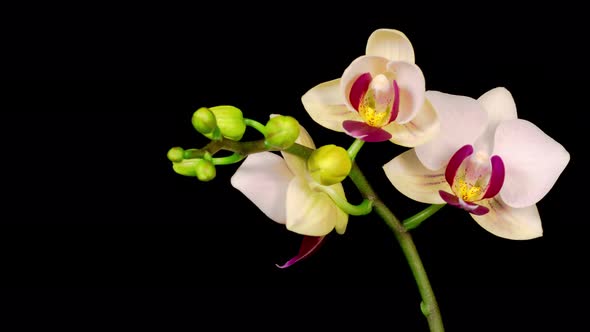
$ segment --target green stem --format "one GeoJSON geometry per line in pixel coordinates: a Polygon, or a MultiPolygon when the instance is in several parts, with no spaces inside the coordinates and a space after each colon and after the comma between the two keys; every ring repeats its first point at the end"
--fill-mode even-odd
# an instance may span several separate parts
{"type": "Polygon", "coordinates": [[[431,216],[447,204],[433,204],[413,216],[408,218],[403,221],[403,225],[406,230],[411,230],[417,228],[425,220],[431,216]]]}
{"type": "Polygon", "coordinates": [[[356,164],[354,164],[349,176],[355,184],[364,197],[373,200],[376,213],[381,217],[394,234],[400,245],[412,272],[422,298],[421,309],[427,320],[431,332],[440,332],[444,330],[439,308],[432,288],[426,272],[416,247],[411,236],[407,231],[399,220],[376,194],[363,174],[356,164]]]}
{"type": "Polygon", "coordinates": [[[234,164],[242,160],[247,156],[237,153],[232,154],[232,155],[224,157],[212,158],[212,161],[214,165],[229,165],[234,164]]]}
{"type": "Polygon", "coordinates": [[[372,212],[372,208],[373,202],[368,199],[364,199],[363,202],[358,205],[354,205],[348,202],[347,199],[338,194],[333,188],[328,186],[317,185],[313,187],[327,194],[332,200],[341,210],[350,215],[357,216],[366,215],[372,212]]]}
{"type": "Polygon", "coordinates": [[[261,123],[251,119],[245,118],[244,117],[244,121],[246,125],[251,127],[255,129],[261,133],[262,135],[266,137],[266,129],[265,125],[261,124],[261,123]]]}
{"type": "Polygon", "coordinates": [[[365,142],[361,140],[357,139],[356,139],[349,148],[348,150],[348,154],[349,154],[351,160],[354,161],[358,153],[363,146],[365,142]]]}

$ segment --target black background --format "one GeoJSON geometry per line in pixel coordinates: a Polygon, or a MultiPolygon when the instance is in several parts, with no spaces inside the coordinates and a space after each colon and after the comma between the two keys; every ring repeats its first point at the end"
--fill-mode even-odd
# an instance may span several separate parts
{"type": "MultiPolygon", "coordinates": [[[[161,325],[161,330],[203,330],[283,328],[424,331],[428,328],[419,311],[420,298],[405,260],[392,234],[376,216],[351,217],[345,236],[331,235],[318,254],[284,271],[275,268],[296,253],[301,238],[269,220],[228,182],[238,165],[220,167],[215,182],[203,183],[174,174],[165,154],[171,146],[199,147],[207,143],[190,125],[191,114],[199,107],[229,104],[241,108],[247,117],[264,122],[270,113],[292,114],[309,130],[318,145],[333,143],[347,147],[352,139],[314,124],[300,104],[300,96],[316,84],[339,77],[348,64],[363,53],[367,37],[378,27],[403,30],[415,46],[416,61],[425,74],[427,89],[476,97],[495,87],[504,86],[513,93],[520,117],[531,121],[565,146],[572,159],[550,193],[538,204],[544,227],[544,237],[528,241],[511,241],[495,237],[478,226],[466,213],[447,207],[412,233],[433,285],[448,331],[522,331],[540,328],[558,331],[582,331],[588,308],[587,233],[589,229],[583,201],[587,182],[581,171],[585,127],[580,119],[587,109],[581,91],[584,84],[581,23],[574,7],[518,10],[509,6],[439,8],[426,5],[408,9],[392,5],[321,11],[307,6],[209,7],[195,9],[150,7],[74,8],[75,15],[48,16],[41,7],[5,25],[1,126],[3,213],[0,223],[0,289],[7,305],[4,318],[18,314],[21,329],[34,322],[80,330],[161,325]]],[[[357,160],[378,192],[401,219],[425,207],[398,194],[382,173],[381,166],[406,149],[387,142],[365,146],[357,160]]],[[[359,198],[351,184],[344,182],[351,199],[359,198]]]]}

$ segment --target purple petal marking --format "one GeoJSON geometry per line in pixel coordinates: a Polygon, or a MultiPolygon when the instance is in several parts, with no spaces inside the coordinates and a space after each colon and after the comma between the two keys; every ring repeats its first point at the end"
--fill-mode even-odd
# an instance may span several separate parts
{"type": "Polygon", "coordinates": [[[497,195],[502,187],[505,177],[505,169],[503,161],[499,156],[495,155],[491,157],[491,164],[492,166],[491,175],[488,187],[485,194],[482,198],[491,198],[497,195]]]}
{"type": "Polygon", "coordinates": [[[372,75],[369,72],[362,74],[356,79],[351,88],[349,95],[349,100],[354,109],[358,111],[358,108],[360,104],[361,100],[367,91],[372,80],[372,75]]]}
{"type": "Polygon", "coordinates": [[[445,191],[441,190],[439,190],[439,194],[442,199],[447,203],[453,206],[460,207],[460,205],[458,197],[445,191]]]}
{"type": "Polygon", "coordinates": [[[287,268],[304,259],[308,257],[318,249],[321,245],[326,237],[326,236],[317,237],[311,236],[304,236],[298,253],[297,255],[285,263],[286,264],[280,265],[276,264],[277,267],[283,269],[287,268]]]}
{"type": "Polygon", "coordinates": [[[392,135],[386,131],[382,129],[377,127],[372,127],[364,122],[349,120],[347,120],[342,123],[343,127],[348,134],[353,137],[362,140],[366,142],[382,142],[391,139],[392,135]]]}
{"type": "Polygon", "coordinates": [[[451,158],[446,168],[445,177],[447,181],[452,188],[455,176],[459,167],[464,160],[472,154],[474,150],[472,145],[465,145],[456,152],[451,158]]]}
{"type": "Polygon", "coordinates": [[[396,80],[393,81],[394,93],[394,102],[392,106],[392,112],[389,120],[388,123],[394,122],[399,113],[400,97],[400,92],[399,87],[396,80]]]}

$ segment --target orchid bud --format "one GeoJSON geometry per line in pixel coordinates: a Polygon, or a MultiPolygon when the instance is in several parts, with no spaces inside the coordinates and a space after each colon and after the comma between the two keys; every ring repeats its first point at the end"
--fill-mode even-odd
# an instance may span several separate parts
{"type": "Polygon", "coordinates": [[[283,116],[279,115],[272,118],[266,123],[266,138],[265,142],[267,146],[274,147],[282,149],[286,149],[293,145],[299,136],[300,128],[298,121],[294,118],[290,116],[283,116]]]}
{"type": "Polygon", "coordinates": [[[352,163],[347,151],[343,148],[332,144],[323,146],[312,152],[307,162],[307,166],[310,173],[314,180],[323,185],[327,186],[339,183],[347,177],[352,167],[352,163]]]}
{"type": "Polygon", "coordinates": [[[184,158],[184,149],[180,147],[174,147],[170,149],[167,154],[168,159],[173,162],[181,162],[184,158]]]}
{"type": "Polygon", "coordinates": [[[173,165],[173,170],[178,174],[189,177],[193,177],[197,176],[196,170],[196,166],[199,159],[186,159],[179,162],[174,162],[173,165]]]}
{"type": "Polygon", "coordinates": [[[210,108],[210,111],[214,114],[216,121],[218,127],[220,131],[222,136],[226,138],[231,140],[238,141],[242,138],[246,130],[246,125],[241,110],[235,107],[231,106],[218,106],[210,108]]]}
{"type": "Polygon", "coordinates": [[[211,161],[203,159],[196,159],[195,168],[196,175],[199,180],[203,182],[207,182],[213,180],[216,176],[216,170],[214,165],[211,161]]]}
{"type": "Polygon", "coordinates": [[[219,140],[221,137],[221,133],[217,123],[216,117],[212,111],[205,107],[203,107],[194,112],[192,119],[192,123],[195,129],[200,133],[212,140],[219,140]]]}

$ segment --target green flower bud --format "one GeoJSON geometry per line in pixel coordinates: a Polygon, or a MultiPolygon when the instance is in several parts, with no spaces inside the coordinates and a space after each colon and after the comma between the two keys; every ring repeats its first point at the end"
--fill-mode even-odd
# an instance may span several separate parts
{"type": "Polygon", "coordinates": [[[197,159],[197,161],[195,165],[195,169],[197,178],[201,181],[206,182],[213,180],[216,176],[216,170],[214,164],[210,161],[203,159],[197,159]]]}
{"type": "Polygon", "coordinates": [[[179,162],[173,162],[173,170],[178,174],[185,176],[192,177],[196,177],[197,175],[196,170],[196,166],[199,159],[186,159],[179,162]]]}
{"type": "Polygon", "coordinates": [[[246,125],[241,110],[235,107],[231,106],[218,106],[210,108],[210,110],[215,116],[216,120],[222,136],[227,138],[231,140],[238,141],[242,138],[246,130],[246,125]]]}
{"type": "Polygon", "coordinates": [[[192,123],[195,129],[202,134],[208,138],[212,140],[219,140],[221,137],[221,133],[218,127],[216,118],[213,112],[207,108],[203,107],[194,112],[192,119],[192,123]]]}
{"type": "Polygon", "coordinates": [[[184,158],[184,149],[180,147],[174,147],[170,149],[167,154],[168,159],[173,162],[181,162],[184,158]]]}
{"type": "Polygon", "coordinates": [[[332,144],[323,146],[313,152],[308,159],[307,166],[310,173],[314,180],[323,185],[332,185],[343,181],[348,175],[352,167],[352,163],[347,151],[343,148],[332,144]]]}
{"type": "Polygon", "coordinates": [[[300,127],[298,121],[294,118],[290,116],[276,116],[269,120],[266,125],[266,139],[265,143],[269,146],[284,149],[288,148],[294,144],[300,133],[300,127]]]}

